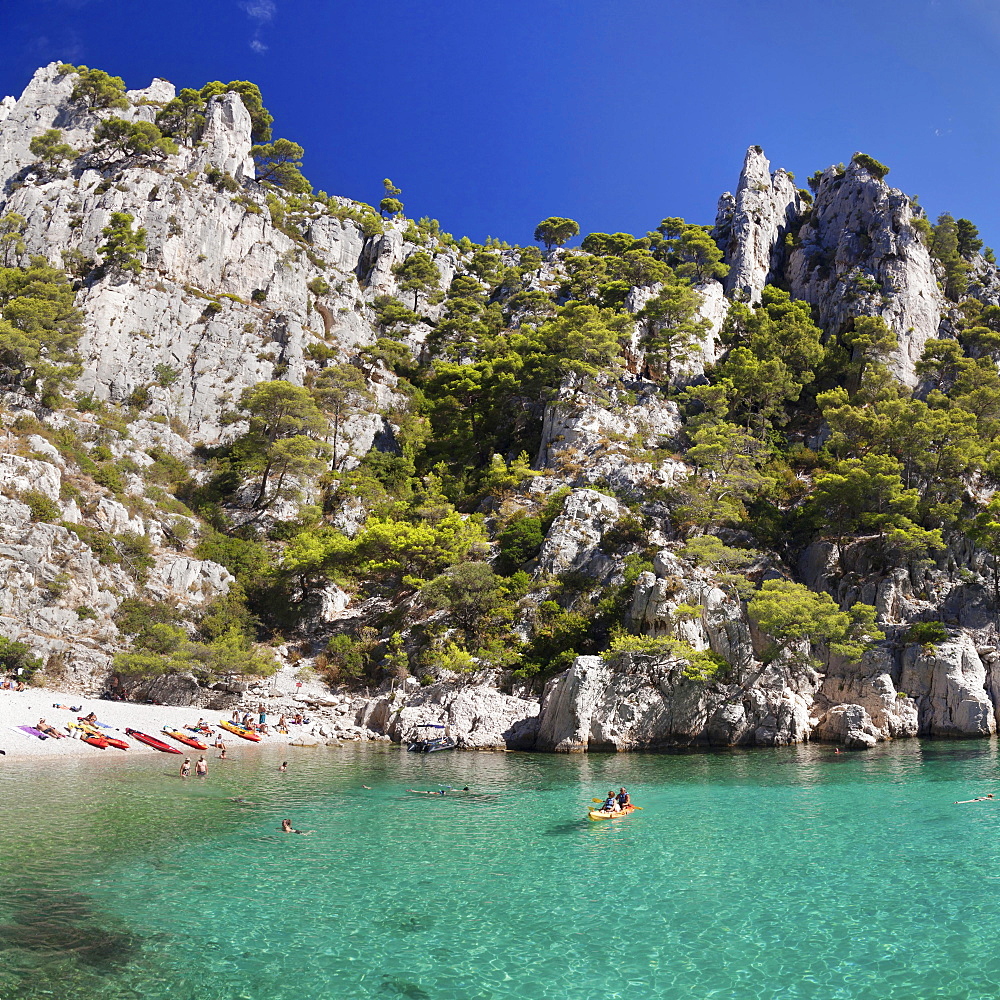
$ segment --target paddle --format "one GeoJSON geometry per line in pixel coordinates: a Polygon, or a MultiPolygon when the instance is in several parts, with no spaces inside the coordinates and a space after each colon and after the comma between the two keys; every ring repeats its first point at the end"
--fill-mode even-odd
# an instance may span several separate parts
{"type": "MultiPolygon", "coordinates": [[[[595,803],[603,803],[606,799],[598,798],[592,798],[591,801],[595,803]]],[[[632,804],[632,808],[640,811],[645,807],[640,807],[632,804]]]]}

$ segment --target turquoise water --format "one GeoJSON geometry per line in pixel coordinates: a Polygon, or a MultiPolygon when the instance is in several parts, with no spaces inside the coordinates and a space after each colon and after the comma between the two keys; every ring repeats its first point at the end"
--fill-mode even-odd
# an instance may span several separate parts
{"type": "Polygon", "coordinates": [[[67,998],[206,1000],[504,1000],[622,998],[852,998],[997,998],[1000,989],[1000,803],[951,804],[1000,787],[996,742],[909,742],[848,756],[820,747],[658,756],[408,755],[395,748],[286,749],[289,771],[280,775],[276,751],[264,747],[212,765],[208,780],[180,782],[167,758],[100,757],[42,762],[0,761],[0,1000],[67,998]],[[624,782],[645,810],[626,819],[596,823],[583,818],[590,798],[624,782]],[[473,786],[476,797],[425,797],[404,792],[443,784],[473,786]],[[277,829],[285,816],[311,836],[282,835],[277,829]]]}

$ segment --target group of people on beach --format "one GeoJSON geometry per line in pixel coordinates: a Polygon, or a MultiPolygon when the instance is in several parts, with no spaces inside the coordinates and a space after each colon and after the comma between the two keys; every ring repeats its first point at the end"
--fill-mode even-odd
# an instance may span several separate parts
{"type": "Polygon", "coordinates": [[[22,691],[26,690],[25,684],[15,677],[6,677],[1,679],[0,680],[0,690],[22,691]]]}
{"type": "MultiPolygon", "coordinates": [[[[241,713],[238,709],[234,709],[231,716],[231,722],[249,731],[269,735],[270,731],[267,720],[267,714],[263,703],[258,705],[256,720],[250,712],[241,713]]],[[[287,734],[289,725],[305,725],[308,721],[301,713],[297,713],[289,719],[283,712],[279,718],[275,728],[280,733],[287,734]]]]}

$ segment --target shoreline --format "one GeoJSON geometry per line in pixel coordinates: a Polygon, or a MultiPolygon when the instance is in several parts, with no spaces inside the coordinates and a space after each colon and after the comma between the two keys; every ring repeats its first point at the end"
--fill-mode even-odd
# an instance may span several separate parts
{"type": "MultiPolygon", "coordinates": [[[[111,755],[158,754],[164,753],[125,735],[125,728],[132,728],[162,740],[188,756],[218,754],[218,749],[210,744],[205,752],[189,747],[161,733],[161,726],[181,729],[203,718],[213,729],[214,736],[222,739],[228,752],[236,747],[271,746],[290,746],[294,740],[304,737],[322,744],[341,742],[314,732],[322,720],[313,718],[306,724],[289,726],[289,735],[275,733],[261,737],[260,742],[247,740],[218,727],[218,723],[229,719],[229,713],[212,712],[193,706],[166,706],[102,700],[40,687],[32,687],[20,692],[0,689],[0,749],[6,753],[1,759],[79,757],[97,754],[111,755]],[[113,735],[129,743],[128,752],[111,747],[102,750],[76,738],[50,738],[43,740],[17,730],[18,726],[35,726],[40,718],[64,733],[66,725],[93,711],[101,723],[113,727],[113,735]],[[56,705],[79,706],[79,711],[57,708],[56,705]]],[[[268,712],[269,726],[278,718],[268,712]]]]}

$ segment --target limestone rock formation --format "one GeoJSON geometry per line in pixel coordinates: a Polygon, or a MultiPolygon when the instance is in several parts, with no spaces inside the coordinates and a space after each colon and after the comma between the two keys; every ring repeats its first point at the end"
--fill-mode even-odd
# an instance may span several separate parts
{"type": "Polygon", "coordinates": [[[614,665],[597,656],[579,657],[571,668],[548,682],[543,695],[538,736],[535,745],[538,750],[564,752],[599,750],[661,749],[674,746],[701,745],[779,745],[808,740],[811,728],[809,709],[814,684],[797,681],[792,672],[779,666],[768,670],[752,688],[735,685],[710,685],[685,679],[679,662],[629,655],[614,665]]]}
{"type": "Polygon", "coordinates": [[[614,400],[602,405],[591,397],[579,397],[568,391],[562,392],[559,399],[547,405],[543,421],[541,445],[535,464],[537,468],[552,470],[569,481],[584,485],[606,483],[627,492],[650,486],[666,485],[687,474],[687,466],[673,458],[654,454],[671,444],[679,433],[681,424],[678,407],[653,383],[636,380],[625,387],[636,398],[634,403],[628,402],[625,392],[614,394],[614,400]],[[637,449],[647,450],[649,454],[636,456],[637,449]]]}
{"type": "Polygon", "coordinates": [[[769,162],[759,146],[752,146],[747,151],[735,196],[727,192],[720,198],[714,234],[724,251],[724,261],[731,267],[724,284],[727,295],[743,301],[759,302],[764,285],[781,272],[785,251],[784,242],[802,208],[801,198],[790,175],[783,168],[771,173],[769,162]]]}
{"type": "Polygon", "coordinates": [[[538,701],[503,694],[489,685],[479,684],[466,686],[446,681],[422,687],[414,683],[370,702],[359,715],[357,724],[387,735],[397,742],[404,742],[415,734],[417,726],[446,724],[460,747],[470,749],[530,749],[534,744],[538,726],[538,701]]]}
{"type": "Polygon", "coordinates": [[[622,505],[611,496],[591,490],[575,490],[566,500],[562,511],[550,527],[537,560],[537,573],[554,575],[574,571],[599,579],[605,577],[615,570],[614,562],[600,548],[604,535],[625,513],[622,505]]]}
{"type": "Polygon", "coordinates": [[[914,368],[928,339],[937,336],[945,300],[938,284],[938,270],[912,222],[921,212],[902,191],[890,187],[862,163],[852,162],[844,171],[830,167],[819,177],[814,204],[806,215],[787,264],[786,279],[794,297],[804,299],[817,307],[820,324],[829,334],[842,331],[858,315],[880,315],[899,337],[899,345],[889,364],[894,372],[907,386],[916,384],[914,368]]]}

